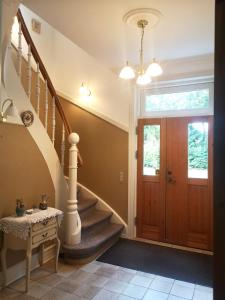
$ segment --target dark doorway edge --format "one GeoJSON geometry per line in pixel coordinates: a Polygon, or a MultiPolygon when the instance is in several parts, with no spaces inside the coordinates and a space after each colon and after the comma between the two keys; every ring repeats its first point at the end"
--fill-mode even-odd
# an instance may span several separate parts
{"type": "Polygon", "coordinates": [[[214,128],[214,300],[218,300],[225,299],[225,20],[225,0],[216,0],[215,45],[215,85],[214,108],[215,119],[214,128]]]}

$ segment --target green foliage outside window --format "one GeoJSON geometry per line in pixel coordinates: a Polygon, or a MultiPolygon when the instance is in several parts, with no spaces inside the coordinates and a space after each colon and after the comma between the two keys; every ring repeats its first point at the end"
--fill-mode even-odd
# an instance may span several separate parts
{"type": "Polygon", "coordinates": [[[147,125],[145,126],[144,127],[144,167],[149,168],[159,169],[160,167],[160,125],[147,125]]]}
{"type": "Polygon", "coordinates": [[[204,109],[209,107],[209,89],[205,89],[201,90],[193,91],[163,94],[159,94],[146,96],[146,105],[145,110],[148,111],[162,111],[181,110],[200,109],[204,109]]]}
{"type": "Polygon", "coordinates": [[[208,123],[192,123],[188,125],[188,163],[189,169],[199,169],[203,170],[208,169],[208,123]]]}
{"type": "MultiPolygon", "coordinates": [[[[192,123],[188,125],[188,168],[191,169],[208,170],[208,123],[192,123]]],[[[146,168],[160,169],[160,125],[145,125],[144,128],[144,152],[143,167],[146,168]]]]}

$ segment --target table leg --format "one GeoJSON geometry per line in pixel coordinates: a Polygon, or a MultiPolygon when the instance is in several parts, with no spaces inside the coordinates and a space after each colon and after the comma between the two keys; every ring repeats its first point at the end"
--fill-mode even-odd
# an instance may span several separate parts
{"type": "Polygon", "coordinates": [[[3,278],[2,283],[2,287],[5,288],[7,281],[7,270],[6,257],[7,249],[4,245],[3,243],[3,247],[1,251],[1,260],[2,270],[3,278]]]}
{"type": "Polygon", "coordinates": [[[56,239],[56,250],[55,265],[55,271],[57,274],[58,270],[58,261],[60,246],[60,241],[58,237],[56,239]]]}
{"type": "Polygon", "coordinates": [[[40,247],[39,260],[40,266],[43,266],[44,254],[44,244],[41,244],[40,247]]]}
{"type": "Polygon", "coordinates": [[[31,249],[28,249],[26,255],[26,292],[28,292],[29,288],[30,276],[31,260],[31,249]]]}

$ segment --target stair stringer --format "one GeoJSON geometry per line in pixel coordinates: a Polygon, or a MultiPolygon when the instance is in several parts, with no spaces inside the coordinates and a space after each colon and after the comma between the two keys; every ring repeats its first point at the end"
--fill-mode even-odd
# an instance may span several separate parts
{"type": "Polygon", "coordinates": [[[93,197],[95,197],[98,201],[96,204],[96,208],[100,210],[103,210],[112,212],[113,214],[111,218],[111,221],[112,223],[121,224],[125,227],[124,228],[122,235],[123,237],[127,237],[127,232],[128,226],[127,224],[114,209],[110,206],[101,198],[93,192],[86,187],[79,183],[77,183],[78,185],[79,186],[87,192],[93,197]]]}
{"type": "Polygon", "coordinates": [[[27,110],[31,110],[34,116],[34,120],[33,124],[29,127],[27,129],[31,135],[44,158],[47,166],[54,186],[55,192],[55,207],[64,211],[66,207],[66,202],[68,198],[68,186],[65,179],[60,163],[58,156],[52,143],[44,127],[34,109],[26,94],[18,76],[15,69],[11,56],[10,49],[7,50],[5,58],[4,71],[4,78],[5,86],[7,94],[14,102],[18,111],[19,115],[23,112],[27,110]]]}

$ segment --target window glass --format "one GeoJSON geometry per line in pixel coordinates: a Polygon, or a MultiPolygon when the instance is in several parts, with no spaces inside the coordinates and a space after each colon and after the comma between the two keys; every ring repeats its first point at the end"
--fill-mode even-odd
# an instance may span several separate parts
{"type": "Polygon", "coordinates": [[[143,158],[143,175],[157,175],[159,174],[160,166],[160,125],[145,125],[144,128],[144,133],[143,158]]]}
{"type": "Polygon", "coordinates": [[[161,94],[150,95],[146,95],[145,107],[145,111],[148,112],[180,110],[204,109],[206,109],[209,107],[209,89],[202,89],[200,90],[171,93],[161,94]]]}
{"type": "Polygon", "coordinates": [[[208,177],[208,123],[206,122],[194,122],[196,123],[192,123],[188,124],[188,178],[203,178],[207,179],[208,177]]]}

